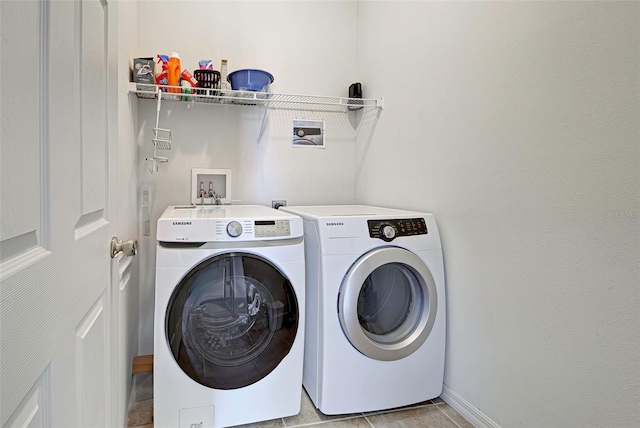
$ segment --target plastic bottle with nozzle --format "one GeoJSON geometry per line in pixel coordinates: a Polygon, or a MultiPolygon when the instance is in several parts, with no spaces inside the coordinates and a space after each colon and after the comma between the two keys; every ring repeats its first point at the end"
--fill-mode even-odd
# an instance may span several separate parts
{"type": "Polygon", "coordinates": [[[168,68],[168,92],[173,93],[181,93],[180,85],[180,81],[181,67],[179,54],[176,52],[172,52],[169,59],[168,68]]]}

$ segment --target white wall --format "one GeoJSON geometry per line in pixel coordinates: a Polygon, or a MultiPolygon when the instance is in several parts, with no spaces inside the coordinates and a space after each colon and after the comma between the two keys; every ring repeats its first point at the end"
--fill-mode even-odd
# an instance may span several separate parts
{"type": "Polygon", "coordinates": [[[358,142],[356,200],[362,203],[433,211],[439,223],[445,252],[448,293],[448,338],[445,383],[457,394],[501,426],[553,427],[640,426],[639,351],[640,324],[639,277],[640,164],[639,148],[639,4],[635,2],[362,2],[359,8],[358,77],[370,93],[385,97],[385,107],[371,145],[358,142]]]}
{"type": "MultiPolygon", "coordinates": [[[[259,148],[256,143],[262,111],[251,108],[164,102],[159,127],[172,129],[172,151],[161,153],[169,158],[169,163],[161,165],[158,173],[151,175],[144,159],[152,154],[151,136],[156,117],[155,102],[133,99],[133,109],[139,113],[138,152],[138,178],[141,186],[148,186],[151,192],[151,235],[140,239],[142,269],[140,352],[152,352],[155,251],[155,222],[167,205],[190,203],[191,168],[232,168],[232,198],[243,204],[270,204],[273,199],[285,199],[290,204],[331,203],[352,203],[355,199],[353,166],[355,153],[352,128],[343,115],[302,112],[273,111],[269,114],[267,126],[259,148]],[[291,148],[293,118],[321,119],[326,121],[326,149],[291,148]]],[[[281,2],[163,1],[159,2],[139,2],[138,46],[134,56],[146,57],[161,53],[179,52],[183,68],[193,71],[200,59],[212,59],[217,70],[222,58],[229,60],[229,71],[244,68],[260,68],[270,72],[276,77],[270,91],[277,93],[346,96],[348,87],[355,79],[357,32],[357,2],[281,2]]]]}

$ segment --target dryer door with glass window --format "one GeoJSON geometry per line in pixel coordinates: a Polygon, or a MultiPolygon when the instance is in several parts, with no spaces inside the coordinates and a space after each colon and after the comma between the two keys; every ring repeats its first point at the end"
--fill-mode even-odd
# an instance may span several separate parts
{"type": "Polygon", "coordinates": [[[344,333],[352,345],[363,354],[373,359],[387,361],[401,359],[415,352],[425,341],[429,335],[434,324],[437,310],[437,293],[434,279],[425,263],[415,254],[405,249],[394,247],[384,247],[368,252],[357,260],[344,277],[338,298],[339,319],[344,333]]]}
{"type": "Polygon", "coordinates": [[[241,388],[259,381],[273,371],[289,352],[296,336],[299,319],[299,310],[295,293],[290,282],[283,273],[267,260],[251,254],[241,253],[226,253],[205,260],[191,270],[178,284],[169,301],[165,319],[165,336],[172,354],[182,370],[195,381],[207,387],[225,390],[241,388]]]}

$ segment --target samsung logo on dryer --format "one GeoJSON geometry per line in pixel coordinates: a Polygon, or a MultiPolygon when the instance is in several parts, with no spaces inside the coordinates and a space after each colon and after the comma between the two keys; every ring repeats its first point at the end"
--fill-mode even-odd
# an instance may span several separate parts
{"type": "Polygon", "coordinates": [[[190,221],[173,221],[172,225],[173,224],[175,226],[183,226],[192,225],[192,222],[190,221]]]}
{"type": "Polygon", "coordinates": [[[327,221],[326,226],[344,226],[344,223],[342,222],[328,222],[327,221]]]}

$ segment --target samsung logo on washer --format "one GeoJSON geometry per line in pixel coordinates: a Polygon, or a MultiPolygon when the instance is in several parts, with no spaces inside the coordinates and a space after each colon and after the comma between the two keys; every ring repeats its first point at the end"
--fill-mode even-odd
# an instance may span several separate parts
{"type": "Polygon", "coordinates": [[[344,223],[342,222],[330,222],[326,223],[326,226],[344,226],[344,223]]]}
{"type": "Polygon", "coordinates": [[[176,226],[183,226],[190,225],[193,223],[190,221],[173,221],[173,225],[176,226]]]}

